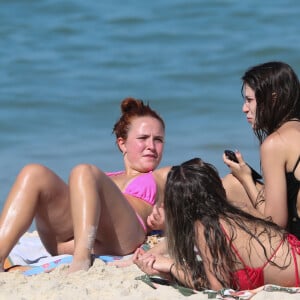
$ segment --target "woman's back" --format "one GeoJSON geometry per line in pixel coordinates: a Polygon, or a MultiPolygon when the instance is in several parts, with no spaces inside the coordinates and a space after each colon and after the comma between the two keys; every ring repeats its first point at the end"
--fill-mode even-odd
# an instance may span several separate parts
{"type": "MultiPolygon", "coordinates": [[[[231,248],[236,255],[237,261],[236,267],[234,272],[235,278],[235,286],[241,289],[253,289],[259,286],[270,283],[285,286],[295,286],[299,285],[299,275],[298,270],[300,270],[300,241],[290,234],[285,239],[282,234],[277,231],[272,229],[267,232],[260,225],[256,226],[252,224],[246,224],[251,231],[257,233],[256,238],[250,235],[240,228],[236,229],[236,237],[232,243],[231,248]]],[[[230,238],[228,233],[232,228],[225,223],[223,226],[229,245],[230,238]]]]}
{"type": "Polygon", "coordinates": [[[276,223],[278,223],[287,228],[291,233],[296,234],[299,239],[300,235],[300,195],[299,191],[300,187],[300,165],[299,161],[300,155],[300,120],[294,120],[285,123],[276,131],[266,138],[261,147],[261,157],[262,167],[265,179],[265,197],[268,201],[266,208],[265,215],[271,215],[276,223]],[[278,216],[276,216],[275,207],[275,202],[278,216]],[[295,225],[291,223],[296,222],[295,225]],[[299,227],[298,231],[295,230],[299,227]]]}

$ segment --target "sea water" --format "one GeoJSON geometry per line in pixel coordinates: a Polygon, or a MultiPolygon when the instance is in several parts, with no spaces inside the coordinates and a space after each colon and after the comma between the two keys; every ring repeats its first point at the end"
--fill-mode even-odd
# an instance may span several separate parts
{"type": "Polygon", "coordinates": [[[300,2],[294,1],[187,0],[141,1],[88,1],[84,0],[54,1],[47,0],[35,1],[0,0],[0,191],[0,209],[20,169],[28,163],[41,163],[52,169],[66,181],[73,166],[80,163],[92,163],[107,171],[123,169],[122,157],[115,144],[112,128],[120,113],[120,103],[123,98],[130,96],[143,99],[159,112],[166,122],[166,141],[164,157],[160,166],[172,165],[197,156],[214,164],[223,177],[228,171],[222,160],[223,149],[239,149],[248,163],[259,170],[258,143],[242,112],[241,77],[245,70],[252,65],[272,60],[280,60],[289,63],[300,76],[300,55],[299,28],[300,2]]]}

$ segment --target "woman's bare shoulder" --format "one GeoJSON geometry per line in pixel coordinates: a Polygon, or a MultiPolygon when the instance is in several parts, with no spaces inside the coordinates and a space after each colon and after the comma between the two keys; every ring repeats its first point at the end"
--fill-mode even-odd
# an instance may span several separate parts
{"type": "Polygon", "coordinates": [[[277,151],[280,152],[286,147],[286,142],[285,144],[286,137],[279,132],[277,131],[268,136],[263,142],[261,146],[261,150],[264,152],[268,153],[269,152],[273,153],[277,151]]]}
{"type": "Polygon", "coordinates": [[[261,146],[261,154],[266,155],[272,154],[273,155],[279,155],[284,153],[287,154],[291,153],[294,149],[298,150],[300,146],[300,131],[295,130],[290,126],[283,126],[268,136],[263,142],[261,146]]]}
{"type": "Polygon", "coordinates": [[[160,168],[159,168],[154,171],[153,172],[154,175],[162,178],[166,178],[171,168],[171,166],[165,166],[160,168]]]}

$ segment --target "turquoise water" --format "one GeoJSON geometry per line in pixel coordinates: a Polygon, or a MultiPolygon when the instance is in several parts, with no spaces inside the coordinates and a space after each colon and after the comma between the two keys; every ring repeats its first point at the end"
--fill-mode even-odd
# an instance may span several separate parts
{"type": "Polygon", "coordinates": [[[94,163],[105,170],[122,169],[122,158],[114,143],[114,137],[111,133],[112,127],[119,115],[119,103],[124,97],[133,96],[148,101],[165,119],[167,126],[167,135],[165,153],[162,165],[175,164],[195,156],[199,156],[215,164],[222,176],[228,171],[221,158],[224,148],[239,149],[250,164],[259,167],[257,142],[241,111],[240,77],[248,66],[270,60],[282,60],[292,65],[300,75],[300,56],[299,29],[300,1],[211,1],[168,1],[93,1],[73,0],[67,1],[33,0],[29,1],[0,0],[0,148],[0,201],[1,207],[20,168],[28,163],[35,162],[44,164],[56,171],[65,181],[73,165],[84,162],[94,163]]]}

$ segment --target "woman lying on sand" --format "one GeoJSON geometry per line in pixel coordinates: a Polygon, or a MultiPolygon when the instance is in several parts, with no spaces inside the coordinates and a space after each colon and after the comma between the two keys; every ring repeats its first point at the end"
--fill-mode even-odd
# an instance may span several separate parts
{"type": "Polygon", "coordinates": [[[266,284],[273,284],[290,287],[299,286],[300,254],[300,241],[294,236],[290,234],[274,223],[255,217],[249,212],[242,211],[228,202],[220,177],[214,167],[198,158],[195,158],[172,168],[168,175],[165,191],[164,207],[166,216],[166,232],[167,248],[163,249],[163,244],[159,245],[160,251],[145,252],[139,248],[134,254],[133,261],[145,272],[152,275],[158,275],[170,280],[175,279],[182,284],[195,289],[209,289],[218,290],[222,288],[247,289],[253,289],[266,284]],[[166,249],[170,256],[161,254],[166,249]]]}
{"type": "Polygon", "coordinates": [[[142,101],[127,97],[121,104],[122,114],[119,120],[115,123],[113,131],[116,136],[116,141],[124,159],[124,171],[106,173],[95,166],[83,164],[75,167],[70,174],[68,185],[53,172],[44,166],[36,164],[27,165],[20,172],[8,196],[0,218],[0,271],[4,269],[4,261],[13,247],[29,227],[35,217],[37,231],[47,251],[52,255],[73,254],[73,261],[68,271],[87,270],[91,264],[91,254],[128,255],[144,242],[147,232],[158,225],[155,219],[147,219],[157,201],[162,201],[164,185],[169,167],[157,169],[162,157],[165,137],[165,127],[164,122],[158,114],[142,101]]]}

